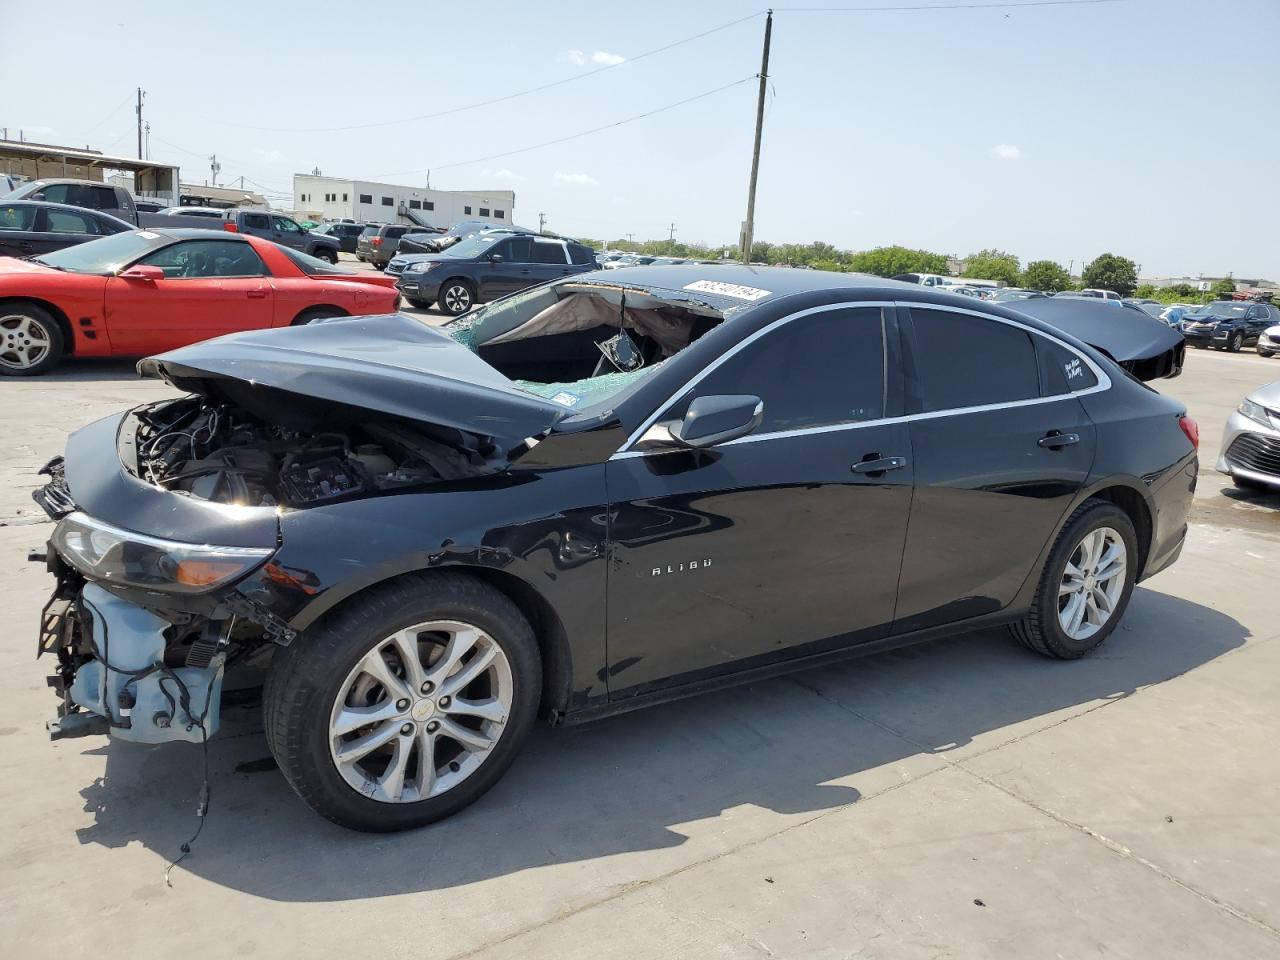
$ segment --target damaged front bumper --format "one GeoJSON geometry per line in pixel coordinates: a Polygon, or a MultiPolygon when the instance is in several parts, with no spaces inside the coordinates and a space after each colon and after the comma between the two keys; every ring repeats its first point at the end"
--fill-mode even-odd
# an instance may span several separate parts
{"type": "Polygon", "coordinates": [[[57,719],[48,724],[52,739],[100,733],[135,742],[156,743],[178,740],[200,742],[216,734],[219,724],[219,708],[226,656],[225,647],[208,622],[203,637],[192,644],[184,665],[173,666],[165,661],[169,633],[176,625],[158,614],[120,598],[94,583],[86,583],[67,600],[55,594],[42,617],[39,653],[54,653],[59,665],[49,682],[62,696],[57,719]]]}

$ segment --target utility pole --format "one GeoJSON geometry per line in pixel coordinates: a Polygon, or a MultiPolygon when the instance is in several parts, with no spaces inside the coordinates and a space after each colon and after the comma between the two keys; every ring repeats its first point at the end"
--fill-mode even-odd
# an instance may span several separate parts
{"type": "Polygon", "coordinates": [[[146,159],[150,159],[150,152],[149,143],[151,128],[149,121],[144,123],[145,131],[145,153],[146,159]]]}
{"type": "Polygon", "coordinates": [[[210,155],[210,166],[212,177],[212,186],[217,186],[217,177],[221,169],[221,164],[217,161],[216,154],[210,155]]]}
{"type": "Polygon", "coordinates": [[[669,240],[674,241],[674,234],[676,230],[676,226],[673,222],[669,228],[669,240]]]}
{"type": "Polygon", "coordinates": [[[772,23],[772,9],[767,11],[761,67],[754,142],[746,220],[743,225],[741,244],[741,258],[743,263],[750,263],[754,232],[754,215],[759,161],[767,82],[772,23]]]}
{"type": "Polygon", "coordinates": [[[141,87],[137,87],[137,94],[136,112],[137,122],[137,140],[138,158],[142,160],[144,156],[143,139],[143,124],[142,115],[143,101],[146,93],[141,87]]]}
{"type": "Polygon", "coordinates": [[[543,232],[545,227],[546,217],[545,213],[539,212],[538,216],[539,218],[539,233],[543,232]]]}

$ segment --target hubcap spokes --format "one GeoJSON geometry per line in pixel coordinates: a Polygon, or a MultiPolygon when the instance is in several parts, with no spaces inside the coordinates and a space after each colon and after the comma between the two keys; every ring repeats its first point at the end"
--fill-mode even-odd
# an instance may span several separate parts
{"type": "Polygon", "coordinates": [[[1060,627],[1074,640],[1086,640],[1105,626],[1112,616],[1124,590],[1127,558],[1124,541],[1118,532],[1109,527],[1102,527],[1087,533],[1066,563],[1059,589],[1058,606],[1060,627]]]}
{"type": "Polygon", "coordinates": [[[451,287],[446,295],[446,302],[451,310],[464,310],[469,304],[469,294],[463,287],[451,287]]]}
{"type": "Polygon", "coordinates": [[[340,688],[331,713],[329,735],[332,758],[337,769],[351,787],[371,799],[391,803],[415,802],[446,792],[471,775],[491,753],[503,732],[512,701],[513,685],[509,662],[495,640],[472,625],[454,621],[434,621],[407,628],[379,643],[356,664],[340,688]]]}
{"type": "Polygon", "coordinates": [[[27,316],[19,315],[0,316],[0,364],[13,369],[27,369],[39,363],[48,353],[50,346],[49,340],[44,330],[27,316]]]}

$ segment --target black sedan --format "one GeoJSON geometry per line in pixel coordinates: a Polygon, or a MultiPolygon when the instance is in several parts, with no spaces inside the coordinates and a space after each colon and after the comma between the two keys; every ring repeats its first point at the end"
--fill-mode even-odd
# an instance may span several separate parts
{"type": "Polygon", "coordinates": [[[1040,298],[1009,308],[892,281],[812,271],[679,264],[572,276],[500,300],[439,329],[399,314],[228,336],[142,361],[141,370],[188,393],[107,418],[75,432],[36,498],[58,521],[45,559],[58,584],[44,618],[39,648],[56,660],[51,684],[62,696],[54,737],[104,733],[133,742],[200,741],[216,733],[224,670],[270,662],[264,704],[266,739],[289,783],[316,812],[352,828],[380,831],[423,825],[462,809],[491,787],[514,760],[538,715],[570,723],[870,651],[997,624],[1046,657],[1076,659],[1104,642],[1124,615],[1134,584],[1172,564],[1182,549],[1197,468],[1197,428],[1181,406],[1138,381],[1179,372],[1183,346],[1178,333],[1110,305],[1040,298]]]}
{"type": "Polygon", "coordinates": [[[51,252],[101,237],[136,229],[133,225],[109,214],[83,208],[50,202],[32,201],[0,201],[0,256],[22,258],[51,252]]]}
{"type": "Polygon", "coordinates": [[[1188,343],[1199,349],[1210,347],[1231,352],[1239,352],[1244,346],[1256,344],[1260,336],[1267,328],[1280,322],[1280,309],[1268,303],[1227,300],[1213,302],[1184,315],[1182,332],[1188,343]]]}

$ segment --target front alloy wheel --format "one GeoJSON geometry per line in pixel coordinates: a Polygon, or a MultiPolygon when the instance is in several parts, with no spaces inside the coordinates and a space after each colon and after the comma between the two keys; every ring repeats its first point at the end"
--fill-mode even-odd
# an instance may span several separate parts
{"type": "Polygon", "coordinates": [[[0,306],[0,375],[21,376],[38,375],[56,364],[60,358],[63,347],[61,331],[51,316],[39,306],[23,304],[19,306],[0,306]]]}
{"type": "Polygon", "coordinates": [[[460,315],[470,309],[473,303],[473,296],[470,288],[464,281],[450,281],[446,285],[439,299],[440,304],[446,313],[455,316],[460,315]]]}
{"type": "Polygon", "coordinates": [[[1234,353],[1241,351],[1244,339],[1242,332],[1236,332],[1230,339],[1227,350],[1234,353]]]}
{"type": "Polygon", "coordinates": [[[382,833],[421,826],[462,810],[495,784],[514,760],[534,723],[542,688],[541,658],[533,629],[510,598],[493,587],[464,574],[442,571],[408,575],[358,594],[274,656],[264,692],[264,727],[270,748],[290,786],[318,813],[346,827],[382,833]]]}
{"type": "Polygon", "coordinates": [[[511,706],[513,679],[507,656],[490,636],[473,625],[456,621],[429,621],[401,630],[373,648],[348,674],[333,705],[329,726],[331,756],[340,774],[354,790],[383,803],[411,803],[447,792],[477,771],[490,755],[503,734],[511,706]]]}

